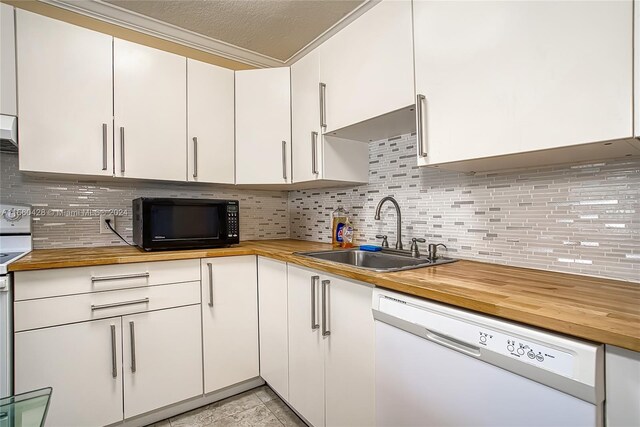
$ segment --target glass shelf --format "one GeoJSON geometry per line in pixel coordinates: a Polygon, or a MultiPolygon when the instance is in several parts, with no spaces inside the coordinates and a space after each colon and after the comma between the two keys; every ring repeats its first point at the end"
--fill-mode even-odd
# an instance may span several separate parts
{"type": "Polygon", "coordinates": [[[43,427],[44,425],[46,416],[52,391],[52,388],[45,388],[0,399],[0,427],[43,427]]]}

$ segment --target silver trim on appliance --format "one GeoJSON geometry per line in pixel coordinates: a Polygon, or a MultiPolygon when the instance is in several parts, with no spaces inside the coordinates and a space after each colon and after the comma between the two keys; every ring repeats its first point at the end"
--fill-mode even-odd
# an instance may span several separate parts
{"type": "Polygon", "coordinates": [[[93,311],[111,308],[121,307],[124,306],[149,303],[150,300],[148,296],[146,298],[128,301],[112,303],[97,305],[91,305],[91,310],[93,311]]]}

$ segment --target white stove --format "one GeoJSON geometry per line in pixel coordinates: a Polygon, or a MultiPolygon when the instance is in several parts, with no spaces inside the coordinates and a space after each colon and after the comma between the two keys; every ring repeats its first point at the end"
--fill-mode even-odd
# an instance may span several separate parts
{"type": "Polygon", "coordinates": [[[12,370],[13,362],[12,337],[13,333],[12,314],[12,276],[8,271],[8,265],[32,251],[32,245],[30,207],[4,204],[0,204],[0,359],[0,398],[12,395],[13,389],[13,377],[12,370]]]}

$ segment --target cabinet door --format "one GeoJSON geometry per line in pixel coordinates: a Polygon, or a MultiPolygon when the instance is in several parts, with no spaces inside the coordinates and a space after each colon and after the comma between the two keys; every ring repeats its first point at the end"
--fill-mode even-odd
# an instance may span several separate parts
{"type": "Polygon", "coordinates": [[[202,290],[203,300],[202,307],[204,350],[204,375],[205,393],[207,393],[259,376],[258,334],[257,279],[256,256],[240,256],[238,257],[202,259],[202,290]]]}
{"type": "Polygon", "coordinates": [[[291,182],[291,127],[290,72],[289,67],[236,71],[235,75],[236,83],[236,184],[283,184],[291,182]]]}
{"type": "Polygon", "coordinates": [[[186,58],[177,55],[118,39],[114,39],[114,118],[116,139],[115,150],[115,175],[121,177],[182,181],[186,179],[186,58]]]}
{"type": "Polygon", "coordinates": [[[320,99],[319,50],[315,49],[291,66],[291,92],[292,140],[293,182],[300,182],[311,181],[322,178],[322,142],[322,130],[320,124],[320,99]]]}
{"type": "Polygon", "coordinates": [[[411,2],[406,0],[400,1],[382,1],[320,46],[320,79],[326,86],[326,133],[406,107],[414,103],[413,90],[413,66],[412,43],[411,2]]]}
{"type": "Polygon", "coordinates": [[[128,418],[202,394],[202,358],[200,305],[193,305],[126,316],[122,318],[123,334],[124,406],[124,417],[128,418]]]}
{"type": "Polygon", "coordinates": [[[325,370],[326,426],[375,426],[375,327],[371,309],[372,299],[372,286],[329,276],[330,284],[325,287],[329,302],[329,322],[330,336],[325,345],[325,370]]]}
{"type": "Polygon", "coordinates": [[[269,385],[273,389],[286,400],[288,400],[288,384],[289,380],[288,373],[289,366],[288,351],[287,298],[287,264],[283,262],[260,257],[258,257],[258,278],[260,347],[260,375],[269,385]]]}
{"type": "MultiPolygon", "coordinates": [[[[326,338],[322,336],[320,324],[320,289],[321,285],[320,276],[309,270],[288,264],[288,313],[289,335],[289,403],[309,422],[314,426],[319,427],[325,425],[324,346],[326,338]]],[[[349,400],[354,397],[350,395],[349,400]]]]}
{"type": "Polygon", "coordinates": [[[0,100],[0,114],[17,116],[16,81],[16,64],[15,60],[16,56],[14,14],[14,7],[3,3],[0,6],[0,100]]]}
{"type": "Polygon", "coordinates": [[[187,59],[187,69],[188,103],[187,107],[188,133],[188,181],[233,184],[235,179],[234,112],[234,71],[201,62],[191,59],[187,59]]]}
{"type": "Polygon", "coordinates": [[[414,16],[416,92],[423,96],[423,149],[428,155],[419,158],[419,164],[434,164],[559,147],[631,136],[632,52],[632,5],[630,1],[472,2],[414,1],[414,16]]]}
{"type": "Polygon", "coordinates": [[[46,425],[51,427],[90,426],[103,426],[121,421],[123,417],[121,330],[121,318],[114,318],[22,332],[15,334],[15,393],[21,393],[45,387],[54,387],[48,412],[46,425]]]}
{"type": "Polygon", "coordinates": [[[112,37],[59,21],[18,9],[16,13],[17,27],[18,105],[19,115],[20,170],[109,176],[113,174],[112,116],[113,112],[112,69],[112,37]]]}

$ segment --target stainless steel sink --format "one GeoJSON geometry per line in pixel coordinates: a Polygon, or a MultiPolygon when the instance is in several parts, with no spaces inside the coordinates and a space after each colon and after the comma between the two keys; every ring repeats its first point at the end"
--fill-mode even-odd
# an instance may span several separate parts
{"type": "Polygon", "coordinates": [[[448,263],[456,261],[455,259],[441,257],[433,261],[426,258],[413,258],[408,252],[406,255],[397,251],[385,250],[377,252],[364,251],[357,249],[349,249],[347,250],[335,250],[311,252],[300,252],[295,254],[318,259],[348,265],[368,270],[379,272],[390,272],[420,268],[448,263]]]}

